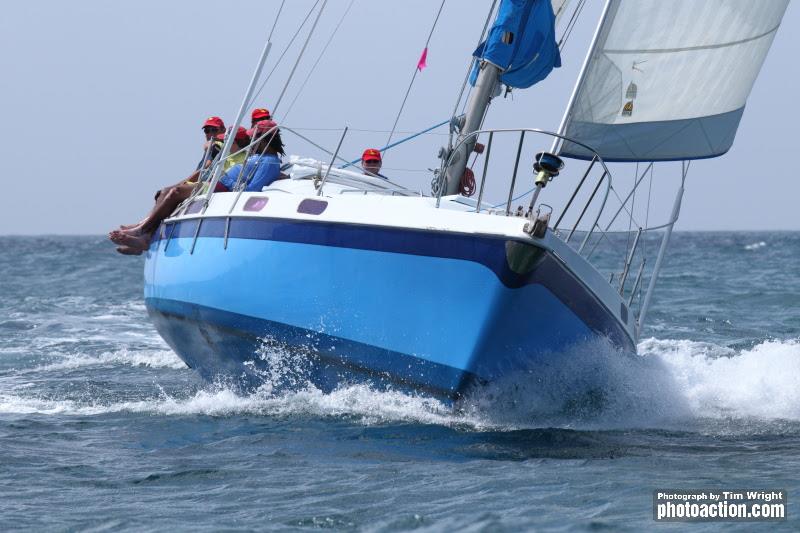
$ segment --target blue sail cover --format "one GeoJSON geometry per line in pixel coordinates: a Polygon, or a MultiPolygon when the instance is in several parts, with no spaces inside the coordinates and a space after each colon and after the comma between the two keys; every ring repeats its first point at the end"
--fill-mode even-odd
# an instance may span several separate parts
{"type": "MultiPolygon", "coordinates": [[[[504,70],[499,80],[508,86],[518,88],[527,88],[546,78],[553,69],[561,66],[561,58],[555,38],[555,18],[552,8],[551,0],[502,0],[498,12],[496,20],[489,33],[487,40],[476,49],[473,55],[478,58],[489,62],[504,70]]],[[[477,77],[479,66],[476,62],[470,77],[470,82],[474,87],[477,77]]]]}

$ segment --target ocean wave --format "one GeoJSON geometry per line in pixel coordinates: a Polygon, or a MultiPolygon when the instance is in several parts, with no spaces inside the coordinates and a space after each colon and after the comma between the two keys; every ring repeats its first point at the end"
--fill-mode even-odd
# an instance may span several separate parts
{"type": "MultiPolygon", "coordinates": [[[[623,354],[605,345],[588,345],[561,355],[562,364],[536,368],[482,389],[453,405],[424,396],[393,390],[378,390],[366,384],[349,384],[326,394],[309,383],[296,382],[293,389],[276,388],[269,382],[249,395],[219,383],[197,390],[160,391],[150,397],[120,402],[111,400],[38,398],[34,389],[16,389],[14,394],[0,394],[0,413],[88,416],[113,413],[139,413],[166,416],[205,416],[331,417],[361,424],[411,423],[439,425],[471,431],[503,431],[549,427],[588,430],[631,428],[656,428],[721,433],[781,431],[786,422],[795,430],[800,417],[800,340],[766,341],[741,351],[707,342],[649,338],[639,344],[640,355],[623,354]]],[[[38,369],[43,370],[67,369],[87,365],[118,364],[142,365],[158,368],[183,368],[183,364],[169,350],[132,353],[123,350],[94,357],[76,357],[38,369]]],[[[285,373],[275,373],[283,381],[285,373]]]]}
{"type": "Polygon", "coordinates": [[[124,348],[119,350],[95,355],[66,355],[61,361],[39,366],[32,370],[36,372],[42,372],[68,370],[89,366],[118,365],[143,366],[153,368],[166,368],[177,369],[186,368],[185,363],[178,358],[171,350],[131,350],[124,348]]]}
{"type": "Polygon", "coordinates": [[[768,244],[764,241],[760,241],[758,242],[752,243],[744,246],[744,249],[750,251],[757,250],[766,246],[768,244]]]}
{"type": "Polygon", "coordinates": [[[186,397],[163,392],[157,397],[136,401],[114,402],[78,401],[71,399],[48,399],[12,394],[0,394],[0,414],[27,414],[89,416],[120,413],[131,413],[173,416],[192,416],[201,415],[219,417],[242,416],[267,416],[274,417],[307,416],[323,418],[344,418],[366,425],[403,422],[481,429],[494,427],[485,420],[455,412],[450,406],[431,398],[393,391],[377,391],[366,385],[350,385],[326,394],[312,386],[299,390],[275,395],[263,390],[244,395],[227,388],[202,389],[186,397]]]}
{"type": "Polygon", "coordinates": [[[650,338],[640,343],[639,349],[643,356],[662,360],[678,387],[678,391],[685,400],[694,416],[708,418],[753,418],[765,420],[800,420],[800,340],[767,340],[751,348],[738,351],[713,344],[686,340],[661,340],[650,338]]]}

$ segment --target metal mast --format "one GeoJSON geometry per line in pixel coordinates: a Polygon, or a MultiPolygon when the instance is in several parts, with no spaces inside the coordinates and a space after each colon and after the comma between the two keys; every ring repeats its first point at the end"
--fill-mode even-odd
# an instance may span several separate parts
{"type": "MultiPolygon", "coordinates": [[[[499,77],[502,72],[499,67],[487,61],[481,61],[479,69],[479,74],[467,105],[463,125],[460,129],[458,141],[480,128],[491,100],[495,96],[499,81],[499,77]]],[[[444,169],[444,195],[458,194],[461,178],[466,168],[469,155],[474,149],[476,138],[471,137],[459,147],[451,159],[449,166],[444,169]]]]}

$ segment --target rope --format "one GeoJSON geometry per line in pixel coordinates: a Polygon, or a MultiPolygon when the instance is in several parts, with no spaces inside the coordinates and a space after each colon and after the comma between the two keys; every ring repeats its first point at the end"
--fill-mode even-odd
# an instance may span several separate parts
{"type": "MultiPolygon", "coordinates": [[[[401,105],[386,143],[387,145],[391,143],[391,140],[409,95],[414,82],[417,75],[420,70],[416,65],[410,82],[401,105]]],[[[444,6],[446,0],[442,0],[441,4],[425,44],[424,48],[428,48],[428,46],[444,6]]]]}
{"type": "Polygon", "coordinates": [[[308,44],[320,19],[328,1],[329,0],[324,0],[324,1],[317,15],[306,39],[295,63],[283,88],[276,102],[273,107],[273,114],[276,112],[289,85],[304,54],[308,44]]]}
{"type": "Polygon", "coordinates": [[[284,49],[270,72],[269,72],[260,86],[253,96],[251,102],[248,104],[252,105],[252,103],[259,96],[272,75],[278,67],[283,58],[291,47],[295,40],[299,35],[302,29],[321,0],[316,0],[308,12],[306,16],[284,49]]]}
{"type": "Polygon", "coordinates": [[[343,22],[347,16],[355,1],[356,0],[351,0],[347,8],[342,16],[336,26],[321,52],[301,85],[294,98],[290,104],[288,109],[281,119],[284,121],[286,120],[294,105],[321,60],[339,29],[343,22]]]}

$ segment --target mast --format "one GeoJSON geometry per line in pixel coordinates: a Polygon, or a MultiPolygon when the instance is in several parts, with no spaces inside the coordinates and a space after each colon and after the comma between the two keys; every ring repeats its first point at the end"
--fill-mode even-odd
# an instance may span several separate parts
{"type": "Polygon", "coordinates": [[[440,155],[444,162],[441,170],[438,194],[454,195],[459,192],[461,179],[465,171],[469,156],[476,144],[476,138],[472,134],[480,129],[492,98],[498,94],[501,81],[506,87],[525,89],[545,79],[553,69],[561,66],[561,60],[555,36],[555,20],[551,0],[502,0],[498,9],[495,21],[485,40],[473,54],[479,61],[473,89],[469,98],[463,123],[457,125],[459,146],[455,152],[450,149],[443,150],[440,155]]]}
{"type": "MultiPolygon", "coordinates": [[[[485,60],[480,63],[479,74],[467,105],[463,125],[460,129],[458,141],[480,128],[490,102],[495,95],[501,73],[501,68],[485,60]]],[[[471,137],[468,141],[460,145],[457,151],[450,160],[450,164],[444,171],[444,195],[458,194],[461,177],[465,171],[469,155],[473,151],[476,141],[475,137],[471,137]]]]}

